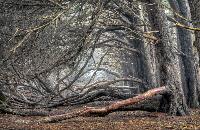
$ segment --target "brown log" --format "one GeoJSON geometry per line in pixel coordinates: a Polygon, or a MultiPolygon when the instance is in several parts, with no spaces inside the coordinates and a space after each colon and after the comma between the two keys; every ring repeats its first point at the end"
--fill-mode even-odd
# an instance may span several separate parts
{"type": "Polygon", "coordinates": [[[60,115],[50,116],[40,120],[39,122],[55,122],[71,118],[79,116],[84,116],[90,114],[103,114],[108,113],[114,110],[116,110],[122,107],[135,104],[143,101],[149,99],[158,94],[163,94],[169,92],[166,85],[162,87],[156,88],[149,90],[146,92],[137,96],[130,98],[129,98],[125,100],[117,101],[107,106],[103,107],[84,107],[73,112],[60,115]]]}

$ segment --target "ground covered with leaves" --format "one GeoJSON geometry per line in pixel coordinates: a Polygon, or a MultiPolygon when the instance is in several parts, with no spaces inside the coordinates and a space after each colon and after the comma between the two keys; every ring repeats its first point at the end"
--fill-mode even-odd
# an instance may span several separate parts
{"type": "MultiPolygon", "coordinates": [[[[38,130],[142,130],[146,129],[153,130],[169,130],[173,129],[190,130],[200,130],[200,109],[193,109],[190,116],[170,116],[164,113],[157,112],[137,111],[119,111],[113,112],[105,116],[101,117],[97,116],[83,117],[78,117],[66,120],[56,123],[38,123],[38,121],[43,117],[37,116],[30,116],[24,117],[15,115],[5,114],[0,114],[0,129],[7,130],[7,129],[12,130],[23,130],[35,129],[38,130]]],[[[53,114],[61,114],[68,108],[60,108],[52,111],[53,114]]]]}

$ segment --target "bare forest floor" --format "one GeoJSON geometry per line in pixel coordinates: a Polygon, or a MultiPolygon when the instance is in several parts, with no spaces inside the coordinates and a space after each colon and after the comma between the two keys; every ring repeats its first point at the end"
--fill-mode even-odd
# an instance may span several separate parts
{"type": "MultiPolygon", "coordinates": [[[[26,117],[8,114],[0,114],[0,130],[36,130],[147,130],[145,129],[154,130],[169,130],[173,129],[188,130],[200,130],[200,109],[193,109],[190,116],[168,116],[167,114],[163,113],[156,112],[136,111],[117,111],[109,114],[103,117],[78,117],[66,120],[56,123],[36,123],[36,120],[37,121],[43,117],[37,116],[28,116],[26,117]]],[[[51,111],[52,115],[65,113],[67,109],[68,108],[62,107],[61,108],[55,109],[51,111]]]]}

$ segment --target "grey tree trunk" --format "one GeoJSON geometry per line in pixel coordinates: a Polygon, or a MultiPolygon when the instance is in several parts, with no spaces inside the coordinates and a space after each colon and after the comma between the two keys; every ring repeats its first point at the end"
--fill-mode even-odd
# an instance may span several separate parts
{"type": "MultiPolygon", "coordinates": [[[[4,40],[3,42],[4,39],[2,34],[3,26],[3,17],[0,17],[0,21],[2,25],[0,25],[0,81],[2,80],[3,80],[3,73],[2,72],[3,68],[2,64],[4,57],[3,53],[4,55],[3,50],[4,52],[4,40]]],[[[3,94],[1,89],[2,89],[1,81],[0,84],[0,107],[1,109],[1,105],[5,100],[5,98],[3,94]]]]}
{"type": "MultiPolygon", "coordinates": [[[[196,28],[200,28],[200,2],[196,0],[190,0],[188,1],[190,6],[191,17],[193,22],[193,26],[196,28]]],[[[195,38],[194,45],[196,48],[198,53],[199,59],[200,57],[200,31],[195,31],[195,38]]],[[[197,89],[198,93],[198,98],[200,102],[200,84],[197,89]]],[[[199,69],[199,64],[197,65],[196,66],[196,71],[198,72],[198,76],[200,76],[199,69]]],[[[200,63],[200,61],[198,62],[200,63]]]]}
{"type": "Polygon", "coordinates": [[[11,39],[13,32],[13,16],[9,14],[5,11],[3,7],[0,10],[0,111],[4,109],[4,103],[6,102],[6,98],[4,94],[3,93],[3,88],[5,83],[8,83],[8,78],[7,74],[8,69],[8,65],[6,61],[9,56],[9,52],[5,49],[8,49],[11,43],[10,44],[9,39],[11,39]]]}
{"type": "Polygon", "coordinates": [[[151,16],[155,15],[154,16],[152,20],[152,25],[154,28],[154,30],[159,30],[159,34],[158,35],[161,39],[157,46],[157,54],[159,55],[161,76],[161,85],[169,85],[172,92],[173,93],[170,100],[171,100],[169,110],[170,114],[177,115],[177,114],[184,115],[188,113],[188,111],[185,97],[182,86],[181,76],[180,71],[181,71],[180,66],[180,60],[179,56],[178,56],[175,48],[179,47],[178,46],[177,43],[172,43],[172,38],[170,34],[169,25],[169,21],[168,23],[167,17],[164,10],[159,6],[160,1],[156,0],[153,0],[153,3],[157,3],[151,7],[154,9],[150,11],[149,12],[151,16]]]}
{"type": "MultiPolygon", "coordinates": [[[[160,80],[159,75],[159,71],[157,63],[158,63],[156,55],[155,44],[156,41],[149,39],[147,39],[143,38],[143,43],[141,43],[141,52],[143,52],[143,60],[144,78],[147,83],[149,89],[153,88],[158,87],[160,86],[159,81],[160,80]]],[[[148,15],[144,12],[148,12],[146,6],[142,5],[140,7],[140,16],[142,20],[146,22],[146,24],[150,24],[150,21],[146,21],[149,20],[148,15]]],[[[143,32],[147,33],[152,30],[151,27],[147,26],[143,26],[145,27],[140,27],[140,30],[143,32]]],[[[140,22],[139,24],[145,24],[141,22],[140,22]]],[[[154,34],[149,34],[152,35],[154,34]]]]}
{"type": "MultiPolygon", "coordinates": [[[[183,69],[184,71],[184,75],[181,75],[185,78],[183,78],[186,84],[186,85],[183,86],[186,86],[185,92],[188,106],[193,107],[198,107],[199,105],[197,93],[198,83],[198,75],[196,70],[193,50],[193,43],[191,31],[181,28],[177,28],[178,36],[182,53],[184,53],[184,55],[182,55],[182,59],[184,67],[183,69]]],[[[179,13],[183,16],[188,19],[191,19],[191,17],[189,5],[187,0],[178,1],[174,0],[169,0],[172,7],[179,13]]],[[[177,17],[176,20],[187,26],[191,26],[192,25],[188,22],[177,17]]]]}
{"type": "MultiPolygon", "coordinates": [[[[147,91],[149,89],[154,86],[155,87],[160,86],[156,84],[159,83],[156,81],[155,74],[156,69],[155,68],[156,64],[154,58],[154,52],[152,53],[148,53],[152,50],[150,49],[156,49],[151,47],[153,46],[148,46],[145,40],[141,40],[143,39],[142,34],[138,34],[132,33],[133,37],[136,37],[136,39],[134,39],[126,38],[126,40],[132,48],[136,49],[141,52],[140,53],[136,53],[124,52],[123,53],[122,59],[124,59],[124,63],[122,63],[123,76],[128,77],[136,77],[141,79],[145,81],[146,82],[145,86],[144,84],[138,85],[137,83],[130,81],[128,81],[124,82],[124,85],[127,85],[133,87],[133,86],[137,86],[138,88],[138,93],[141,92],[147,91]]],[[[143,24],[135,15],[134,13],[128,12],[122,12],[124,13],[120,16],[127,20],[125,21],[129,26],[133,31],[137,31],[144,32],[144,28],[133,26],[136,24],[143,24]]],[[[141,17],[144,17],[140,14],[142,14],[142,12],[137,11],[135,12],[137,15],[141,15],[141,17]]]]}

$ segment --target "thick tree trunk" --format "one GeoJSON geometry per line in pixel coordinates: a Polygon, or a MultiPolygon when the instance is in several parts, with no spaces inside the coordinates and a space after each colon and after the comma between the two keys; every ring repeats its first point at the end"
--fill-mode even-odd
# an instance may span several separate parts
{"type": "MultiPolygon", "coordinates": [[[[187,91],[184,93],[187,94],[186,97],[188,106],[193,107],[198,107],[199,105],[197,93],[198,83],[197,78],[198,80],[198,75],[196,70],[194,69],[196,68],[195,65],[193,49],[193,43],[191,31],[187,30],[183,28],[177,28],[178,36],[181,48],[181,50],[184,54],[183,56],[182,54],[182,59],[184,67],[184,74],[186,75],[181,75],[185,78],[183,78],[186,84],[186,89],[183,91],[187,91]]],[[[172,8],[173,8],[179,13],[183,16],[188,19],[191,19],[190,10],[189,5],[187,0],[177,1],[173,0],[169,0],[171,4],[172,8]]],[[[191,26],[192,25],[188,22],[177,17],[176,20],[187,26],[191,26]]]]}
{"type": "MultiPolygon", "coordinates": [[[[190,6],[191,16],[193,23],[193,24],[195,28],[200,28],[200,21],[199,23],[200,19],[200,2],[196,0],[188,0],[190,6]]],[[[200,59],[200,31],[195,31],[195,40],[194,45],[197,49],[198,52],[199,58],[200,59]]],[[[199,80],[199,84],[197,89],[198,93],[199,101],[200,103],[200,82],[199,80]]],[[[199,68],[200,60],[198,66],[197,64],[196,67],[197,65],[196,71],[199,72],[199,68]]],[[[200,75],[200,74],[198,75],[199,77],[200,75]]]]}
{"type": "Polygon", "coordinates": [[[153,0],[153,3],[157,3],[152,6],[153,10],[150,10],[149,12],[152,17],[152,25],[154,28],[154,30],[159,30],[158,38],[159,37],[161,38],[159,44],[158,42],[157,49],[157,54],[159,55],[160,63],[159,61],[160,66],[161,76],[161,85],[165,85],[168,84],[173,94],[173,98],[171,99],[170,108],[170,113],[173,115],[178,115],[176,114],[183,115],[188,114],[188,111],[186,102],[182,86],[181,77],[180,70],[181,72],[180,65],[180,60],[179,56],[178,56],[175,48],[177,48],[177,43],[172,43],[172,38],[170,34],[169,25],[169,21],[168,23],[167,17],[164,10],[159,6],[160,1],[158,0],[153,0]]]}

